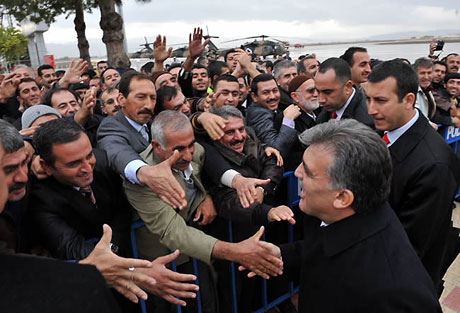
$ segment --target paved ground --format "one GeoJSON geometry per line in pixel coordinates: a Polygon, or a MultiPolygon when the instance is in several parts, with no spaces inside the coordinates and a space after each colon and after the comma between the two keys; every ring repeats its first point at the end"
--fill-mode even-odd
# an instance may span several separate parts
{"type": "MultiPolygon", "coordinates": [[[[440,302],[444,313],[452,313],[456,312],[460,313],[460,256],[458,256],[447,272],[444,279],[445,281],[443,294],[441,295],[440,302]]],[[[460,227],[460,204],[456,203],[457,207],[453,210],[453,222],[456,227],[460,227]]]]}

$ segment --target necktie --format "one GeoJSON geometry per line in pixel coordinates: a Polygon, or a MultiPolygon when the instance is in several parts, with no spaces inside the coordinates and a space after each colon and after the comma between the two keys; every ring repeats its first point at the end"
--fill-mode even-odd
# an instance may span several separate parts
{"type": "Polygon", "coordinates": [[[387,134],[386,132],[382,138],[386,145],[388,145],[389,144],[389,140],[387,134]]]}
{"type": "Polygon", "coordinates": [[[149,136],[145,125],[143,125],[140,131],[141,134],[146,141],[149,142],[149,136]]]}
{"type": "Polygon", "coordinates": [[[332,112],[330,118],[332,119],[336,119],[337,118],[337,114],[334,110],[334,112],[332,112]]]}
{"type": "Polygon", "coordinates": [[[81,187],[80,190],[81,194],[87,199],[90,200],[94,205],[96,202],[94,195],[90,186],[86,186],[88,187],[81,187]]]}

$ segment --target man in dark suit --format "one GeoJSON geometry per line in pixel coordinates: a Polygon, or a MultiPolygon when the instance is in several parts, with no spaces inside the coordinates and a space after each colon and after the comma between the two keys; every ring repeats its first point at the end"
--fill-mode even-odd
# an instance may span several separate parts
{"type": "Polygon", "coordinates": [[[329,58],[320,65],[319,70],[314,79],[316,87],[318,91],[318,99],[319,103],[323,108],[317,119],[318,124],[328,121],[330,119],[338,119],[338,120],[350,118],[354,119],[372,128],[374,127],[372,119],[368,114],[366,104],[366,99],[364,94],[361,90],[357,90],[353,85],[351,78],[351,71],[347,62],[339,58],[329,58]]]}
{"type": "Polygon", "coordinates": [[[292,278],[300,278],[299,311],[311,313],[348,312],[442,312],[431,281],[418,258],[394,212],[386,202],[389,193],[392,169],[390,156],[382,140],[373,130],[354,120],[349,119],[342,121],[329,121],[306,131],[301,136],[302,142],[308,147],[295,173],[302,182],[299,207],[306,215],[304,221],[304,240],[281,246],[285,274],[292,278]]]}
{"type": "Polygon", "coordinates": [[[414,108],[418,85],[417,75],[413,69],[401,61],[390,61],[383,63],[374,69],[370,76],[366,89],[369,113],[373,118],[377,129],[384,132],[384,139],[388,146],[390,151],[394,168],[389,202],[403,225],[414,248],[432,279],[440,296],[443,288],[442,279],[445,272],[457,254],[458,233],[451,226],[452,204],[458,187],[460,175],[458,161],[452,150],[434,130],[420,111],[414,108]]]}

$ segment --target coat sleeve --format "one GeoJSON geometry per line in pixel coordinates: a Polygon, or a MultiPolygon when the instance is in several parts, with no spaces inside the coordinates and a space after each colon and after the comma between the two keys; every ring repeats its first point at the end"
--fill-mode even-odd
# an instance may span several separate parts
{"type": "Polygon", "coordinates": [[[143,221],[150,232],[158,236],[161,244],[172,250],[178,249],[184,254],[201,260],[209,264],[211,263],[211,256],[214,245],[217,239],[207,235],[197,229],[187,225],[184,219],[170,206],[157,197],[157,195],[147,187],[138,185],[133,185],[125,182],[124,186],[128,200],[135,209],[143,221]]]}
{"type": "Polygon", "coordinates": [[[251,126],[254,130],[259,140],[264,143],[280,151],[283,157],[287,156],[291,148],[295,142],[297,132],[296,130],[285,125],[281,125],[280,130],[276,130],[273,117],[271,112],[259,107],[255,107],[247,111],[247,120],[248,126],[251,126]]]}
{"type": "Polygon", "coordinates": [[[110,167],[118,174],[125,177],[125,173],[124,171],[128,163],[134,160],[141,160],[139,154],[134,150],[130,144],[129,135],[130,135],[128,130],[124,130],[121,124],[113,118],[107,117],[102,122],[97,132],[98,146],[106,151],[110,167]]]}

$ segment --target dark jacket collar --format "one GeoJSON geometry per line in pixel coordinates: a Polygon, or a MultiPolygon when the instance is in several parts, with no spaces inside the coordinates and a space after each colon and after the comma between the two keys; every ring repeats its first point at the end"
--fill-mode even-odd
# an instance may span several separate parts
{"type": "Polygon", "coordinates": [[[326,256],[333,256],[351,247],[388,227],[392,218],[394,218],[394,214],[388,203],[386,203],[374,211],[367,214],[363,214],[357,213],[349,217],[324,227],[323,232],[324,252],[326,256]]]}
{"type": "Polygon", "coordinates": [[[415,123],[389,147],[390,152],[393,158],[394,158],[398,161],[404,160],[409,153],[415,148],[422,139],[428,130],[428,127],[432,127],[428,123],[427,119],[419,111],[419,117],[415,123]]]}

